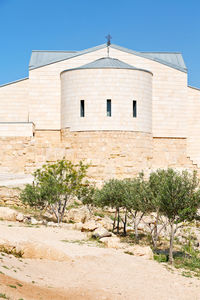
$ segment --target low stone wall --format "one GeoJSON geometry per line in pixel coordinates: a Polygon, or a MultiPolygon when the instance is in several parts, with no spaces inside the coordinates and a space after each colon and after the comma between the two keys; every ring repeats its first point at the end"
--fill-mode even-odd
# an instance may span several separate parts
{"type": "Polygon", "coordinates": [[[34,137],[0,137],[0,173],[14,173],[31,174],[35,169],[40,167],[47,162],[53,162],[64,157],[75,162],[82,160],[90,164],[88,172],[89,177],[99,182],[114,177],[120,178],[131,177],[142,171],[149,173],[152,169],[172,167],[193,169],[197,168],[187,156],[186,147],[187,140],[183,138],[153,138],[151,134],[140,132],[112,131],[99,131],[77,132],[72,132],[67,129],[60,131],[36,131],[34,137]]]}
{"type": "MultiPolygon", "coordinates": [[[[64,157],[75,162],[82,160],[90,165],[88,172],[88,178],[99,184],[106,180],[113,177],[118,178],[123,178],[132,177],[142,171],[147,175],[153,170],[170,167],[178,169],[196,169],[200,176],[200,171],[194,163],[187,157],[186,146],[187,139],[183,138],[153,138],[151,134],[139,132],[108,131],[71,132],[66,129],[61,131],[36,131],[35,137],[0,137],[0,172],[2,176],[6,173],[19,174],[31,174],[35,169],[40,167],[47,162],[53,162],[64,157]]],[[[22,204],[19,199],[20,188],[0,187],[0,205],[13,206],[21,206],[22,204]]],[[[4,185],[3,181],[0,185],[4,185]]]]}
{"type": "Polygon", "coordinates": [[[163,168],[169,168],[167,167],[182,169],[195,169],[199,171],[196,164],[193,164],[192,160],[187,156],[187,139],[185,138],[164,138],[160,137],[162,138],[153,138],[153,152],[152,169],[163,168]]]}
{"type": "Polygon", "coordinates": [[[8,206],[12,207],[15,206],[20,207],[24,207],[22,203],[19,198],[20,192],[21,192],[20,188],[14,188],[4,187],[0,187],[0,206],[8,206]]]}
{"type": "Polygon", "coordinates": [[[89,176],[97,181],[102,181],[114,177],[120,178],[131,177],[135,175],[142,170],[146,171],[151,168],[151,160],[153,156],[153,144],[152,135],[148,133],[138,132],[114,131],[105,131],[71,132],[68,130],[62,130],[61,135],[63,144],[66,150],[66,158],[75,161],[83,160],[90,164],[90,167],[88,171],[89,176]]]}

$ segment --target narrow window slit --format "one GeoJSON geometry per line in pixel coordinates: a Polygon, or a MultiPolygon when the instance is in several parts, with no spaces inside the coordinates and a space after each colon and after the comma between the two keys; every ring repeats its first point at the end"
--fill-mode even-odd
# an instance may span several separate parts
{"type": "Polygon", "coordinates": [[[84,100],[80,100],[80,117],[85,117],[85,105],[84,100]]]}
{"type": "Polygon", "coordinates": [[[107,99],[107,116],[111,117],[111,100],[109,99],[107,99]]]}
{"type": "Polygon", "coordinates": [[[136,118],[137,116],[137,101],[133,100],[133,117],[136,118]]]}

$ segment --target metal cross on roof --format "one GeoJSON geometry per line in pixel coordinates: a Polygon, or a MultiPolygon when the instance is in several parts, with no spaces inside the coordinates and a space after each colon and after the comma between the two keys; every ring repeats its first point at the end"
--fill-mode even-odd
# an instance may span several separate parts
{"type": "Polygon", "coordinates": [[[107,41],[107,55],[109,58],[109,47],[111,44],[111,40],[112,38],[110,34],[109,33],[106,37],[107,41]]]}
{"type": "Polygon", "coordinates": [[[107,46],[110,46],[111,44],[111,40],[112,38],[110,34],[109,33],[106,37],[107,41],[107,46]]]}

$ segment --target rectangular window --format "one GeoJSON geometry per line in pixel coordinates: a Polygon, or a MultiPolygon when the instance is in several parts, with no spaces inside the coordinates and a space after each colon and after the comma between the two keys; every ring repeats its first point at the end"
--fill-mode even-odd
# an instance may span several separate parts
{"type": "Polygon", "coordinates": [[[133,101],[133,117],[136,118],[137,116],[137,103],[134,99],[133,101]]]}
{"type": "Polygon", "coordinates": [[[85,117],[85,107],[84,100],[80,100],[80,117],[85,117]]]}
{"type": "Polygon", "coordinates": [[[109,99],[107,99],[107,116],[111,117],[111,100],[109,99]]]}

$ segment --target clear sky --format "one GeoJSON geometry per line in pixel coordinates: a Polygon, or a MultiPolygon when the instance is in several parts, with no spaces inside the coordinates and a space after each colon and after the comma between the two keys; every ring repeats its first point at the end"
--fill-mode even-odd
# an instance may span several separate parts
{"type": "Polygon", "coordinates": [[[105,43],[105,37],[109,32],[113,38],[112,43],[137,51],[176,51],[182,53],[189,73],[188,80],[190,85],[200,87],[200,0],[194,0],[78,0],[0,0],[0,84],[2,84],[28,76],[28,66],[31,53],[31,50],[81,50],[101,44],[105,43]]]}

